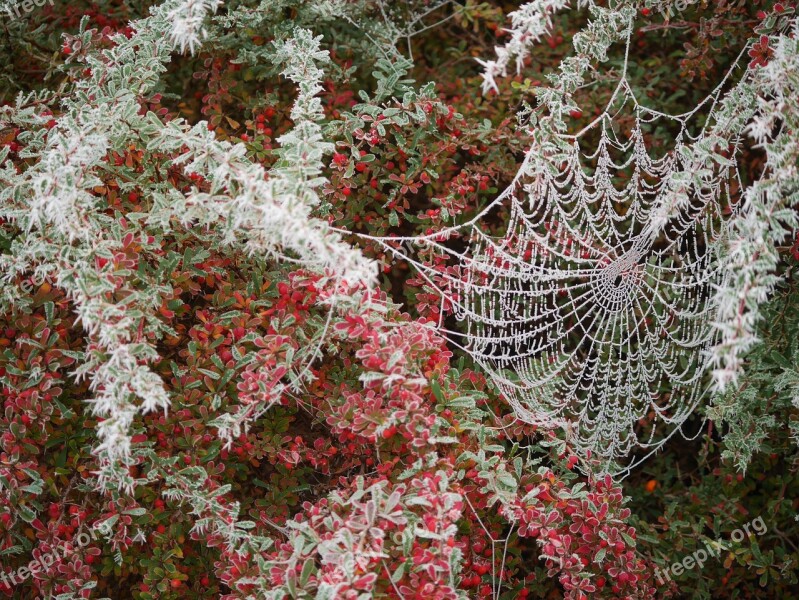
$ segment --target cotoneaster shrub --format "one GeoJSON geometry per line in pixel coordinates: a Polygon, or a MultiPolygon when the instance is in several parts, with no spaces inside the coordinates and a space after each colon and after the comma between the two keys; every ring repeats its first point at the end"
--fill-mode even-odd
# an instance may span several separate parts
{"type": "MultiPolygon", "coordinates": [[[[0,589],[12,598],[523,598],[786,597],[796,584],[796,447],[792,439],[796,371],[792,241],[778,248],[775,261],[784,282],[762,313],[759,344],[749,356],[740,391],[718,396],[692,445],[676,441],[623,482],[588,475],[592,460],[579,457],[553,433],[516,422],[503,399],[464,353],[449,345],[433,326],[452,310],[431,286],[381,245],[348,235],[425,234],[470,218],[513,179],[530,138],[515,119],[587,21],[584,11],[553,16],[553,31],[526,57],[519,73],[482,96],[479,62],[515,36],[505,30],[513,4],[249,1],[56,2],[6,24],[0,118],[0,260],[3,281],[0,323],[0,498],[0,563],[4,574],[56,553],[52,564],[16,584],[4,581],[0,589]],[[655,581],[654,569],[681,559],[705,539],[720,539],[755,514],[766,518],[770,530],[668,586],[655,581]],[[77,540],[88,527],[101,531],[86,545],[77,540]]],[[[654,2],[634,3],[641,16],[635,80],[665,110],[675,112],[702,97],[762,20],[793,9],[792,2],[691,4],[681,25],[662,25],[654,2]]],[[[449,275],[457,271],[442,257],[429,252],[418,258],[449,275]]],[[[586,88],[579,106],[604,106],[603,90],[586,88]]],[[[770,46],[762,45],[752,60],[768,63],[770,46]]],[[[568,116],[578,125],[593,117],[576,110],[568,116]]],[[[763,157],[754,151],[747,159],[756,170],[763,157]]]]}

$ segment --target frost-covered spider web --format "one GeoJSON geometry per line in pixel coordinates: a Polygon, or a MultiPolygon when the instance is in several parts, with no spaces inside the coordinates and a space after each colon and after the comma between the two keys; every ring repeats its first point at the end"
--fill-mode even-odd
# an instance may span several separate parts
{"type": "Polygon", "coordinates": [[[729,147],[717,150],[721,128],[713,115],[733,69],[710,96],[685,115],[669,115],[640,105],[627,79],[626,64],[606,110],[579,133],[559,136],[565,144],[551,153],[530,149],[512,185],[469,222],[421,237],[372,238],[412,264],[441,297],[442,305],[451,306],[461,326],[456,330],[441,328],[453,342],[469,352],[503,392],[521,421],[563,428],[579,451],[606,459],[608,466],[641,449],[647,455],[680,429],[707,389],[707,350],[716,342],[714,290],[726,277],[716,252],[730,221],[738,212],[742,186],[736,164],[741,132],[733,132],[724,141],[729,147]],[[412,256],[422,251],[448,256],[450,268],[442,271],[412,256]],[[697,149],[715,148],[719,159],[710,166],[694,162],[697,149]],[[652,148],[653,130],[670,132],[671,148],[652,148]],[[498,214],[506,220],[503,234],[495,234],[490,224],[498,214]],[[449,243],[455,237],[466,241],[466,246],[449,243]]]}
{"type": "Polygon", "coordinates": [[[675,174],[688,172],[692,166],[681,161],[683,145],[702,141],[702,133],[693,138],[682,118],[670,119],[680,127],[673,150],[659,158],[651,158],[641,126],[657,116],[636,104],[634,111],[636,124],[628,139],[618,140],[611,116],[606,113],[598,120],[599,141],[593,153],[584,153],[577,138],[569,151],[536,172],[532,181],[522,186],[525,195],[509,194],[509,223],[504,237],[495,238],[474,224],[469,252],[459,256],[466,280],[451,287],[460,295],[455,305],[468,351],[494,378],[521,420],[536,423],[552,422],[566,426],[577,446],[608,458],[624,457],[639,447],[650,448],[662,441],[661,428],[679,427],[691,413],[703,391],[705,351],[714,341],[712,290],[723,276],[712,253],[728,216],[735,212],[739,186],[736,168],[722,168],[690,192],[691,203],[674,219],[660,227],[653,226],[661,197],[673,189],[675,174]]]}

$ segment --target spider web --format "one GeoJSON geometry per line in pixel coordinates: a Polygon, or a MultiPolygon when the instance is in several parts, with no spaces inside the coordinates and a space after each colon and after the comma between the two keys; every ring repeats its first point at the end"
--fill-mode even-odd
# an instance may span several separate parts
{"type": "Polygon", "coordinates": [[[740,149],[740,131],[729,134],[729,146],[712,168],[699,170],[692,157],[694,148],[712,147],[719,141],[707,132],[734,66],[709,96],[687,114],[669,115],[639,104],[627,78],[628,38],[623,71],[604,112],[576,135],[559,134],[566,147],[550,154],[531,147],[511,185],[475,217],[461,225],[419,237],[364,237],[379,243],[396,256],[410,262],[442,299],[440,330],[475,359],[504,394],[520,421],[563,429],[578,451],[603,458],[609,472],[623,473],[635,466],[618,467],[618,461],[638,451],[654,452],[684,424],[707,390],[707,350],[716,342],[714,290],[727,278],[717,252],[731,219],[739,213],[742,185],[735,159],[740,149]],[[656,128],[673,132],[671,148],[657,156],[650,138],[656,128]],[[442,271],[412,256],[421,251],[448,258],[449,268],[442,271]],[[446,329],[442,318],[448,305],[461,325],[457,330],[446,329]],[[490,225],[495,214],[507,220],[503,235],[494,234],[490,225]],[[676,212],[665,210],[676,192],[684,198],[676,212]],[[466,240],[466,247],[454,248],[453,239],[466,240]]]}

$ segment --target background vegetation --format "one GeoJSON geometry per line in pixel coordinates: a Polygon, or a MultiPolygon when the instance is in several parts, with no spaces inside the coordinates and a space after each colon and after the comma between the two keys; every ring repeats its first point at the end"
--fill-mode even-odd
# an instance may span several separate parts
{"type": "MultiPolygon", "coordinates": [[[[89,258],[110,289],[101,292],[108,302],[151,305],[134,315],[134,330],[157,351],[150,364],[169,394],[169,409],[134,415],[127,487],[98,484],[97,415],[91,409],[90,378],[74,376],[97,342],[83,326],[73,292],[53,271],[7,268],[0,326],[0,564],[5,572],[75,540],[82,527],[106,523],[101,539],[68,552],[46,571],[0,590],[10,597],[177,598],[311,597],[494,598],[790,598],[797,589],[799,543],[796,432],[799,353],[798,245],[781,247],[779,270],[786,280],[769,303],[741,385],[708,403],[671,442],[620,483],[587,477],[575,469],[580,460],[555,435],[515,421],[502,398],[468,358],[425,324],[439,320],[440,298],[404,263],[356,235],[345,239],[380,265],[379,285],[371,291],[352,285],[350,302],[324,303],[341,289],[323,273],[234,244],[222,244],[216,225],[164,216],[155,188],[213,193],[213,175],[188,171],[174,160],[184,149],[133,123],[123,142],[108,146],[89,192],[113,245],[89,258]],[[714,540],[728,543],[720,557],[661,586],[652,573],[714,540]],[[730,533],[760,515],[768,533],[729,544],[730,533]],[[249,426],[238,430],[218,415],[240,415],[243,405],[249,426]]],[[[175,52],[153,86],[135,97],[141,114],[154,113],[161,124],[207,122],[217,139],[245,145],[246,159],[268,171],[292,166],[279,140],[297,125],[291,115],[298,89],[277,59],[274,44],[308,28],[327,52],[320,93],[325,154],[314,217],[345,231],[375,235],[424,233],[467,220],[513,180],[529,140],[515,117],[571,48],[571,36],[586,24],[587,14],[571,11],[555,16],[554,34],[536,47],[519,74],[499,82],[499,92],[482,95],[480,58],[492,57],[516,4],[500,2],[325,2],[229,0],[209,24],[209,38],[195,54],[175,52]]],[[[76,82],[93,75],[86,59],[137,35],[130,22],[147,17],[151,3],[124,0],[55,2],[17,18],[0,16],[0,93],[8,110],[0,116],[4,187],[38,163],[40,145],[70,112],[64,100],[76,97],[76,82]],[[37,117],[11,118],[10,107],[37,117]]],[[[629,74],[637,92],[666,113],[684,113],[710,92],[768,13],[793,10],[793,2],[697,2],[666,22],[654,2],[642,3],[629,74]]],[[[577,130],[602,110],[612,87],[600,81],[580,91],[571,124],[577,130]]],[[[15,215],[21,198],[6,196],[0,250],[8,258],[28,232],[15,215]]],[[[754,149],[741,158],[744,177],[756,177],[763,157],[754,149]]],[[[652,146],[668,148],[673,131],[654,131],[652,146]]]]}

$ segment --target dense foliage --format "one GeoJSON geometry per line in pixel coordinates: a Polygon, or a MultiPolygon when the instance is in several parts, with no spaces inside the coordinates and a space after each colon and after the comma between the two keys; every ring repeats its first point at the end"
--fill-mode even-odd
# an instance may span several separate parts
{"type": "MultiPolygon", "coordinates": [[[[0,570],[7,575],[42,559],[35,572],[0,580],[0,591],[13,598],[574,598],[787,598],[799,584],[799,481],[796,440],[799,387],[799,237],[794,244],[796,150],[771,130],[795,133],[797,73],[770,84],[770,65],[784,62],[791,73],[794,2],[744,1],[530,2],[549,11],[551,26],[525,32],[508,16],[519,4],[494,2],[344,0],[171,0],[160,2],[53,0],[40,5],[5,2],[0,40],[0,387],[0,570]],[[756,204],[741,225],[729,331],[718,358],[725,385],[684,426],[688,441],[678,436],[621,482],[600,474],[602,464],[573,450],[560,433],[521,423],[467,353],[449,343],[435,325],[456,326],[446,300],[419,273],[370,236],[427,234],[469,220],[514,179],[537,130],[535,106],[547,103],[547,85],[579,32],[601,33],[616,11],[634,11],[636,32],[629,73],[637,92],[666,113],[684,113],[706,97],[750,40],[749,67],[762,69],[765,99],[783,99],[784,119],[762,117],[740,165],[746,184],[758,179],[765,166],[788,177],[766,181],[780,202],[756,204]],[[664,580],[662,569],[713,543],[721,543],[717,558],[664,580]],[[759,516],[768,528],[736,540],[733,533],[759,516]],[[494,46],[507,44],[514,54],[498,58],[494,46]]],[[[600,113],[612,91],[602,80],[622,63],[622,49],[613,47],[592,84],[576,86],[561,119],[576,131],[600,113]]],[[[428,251],[415,258],[443,274],[458,273],[444,256],[428,251]]],[[[658,128],[651,143],[667,148],[674,132],[658,128]]]]}

